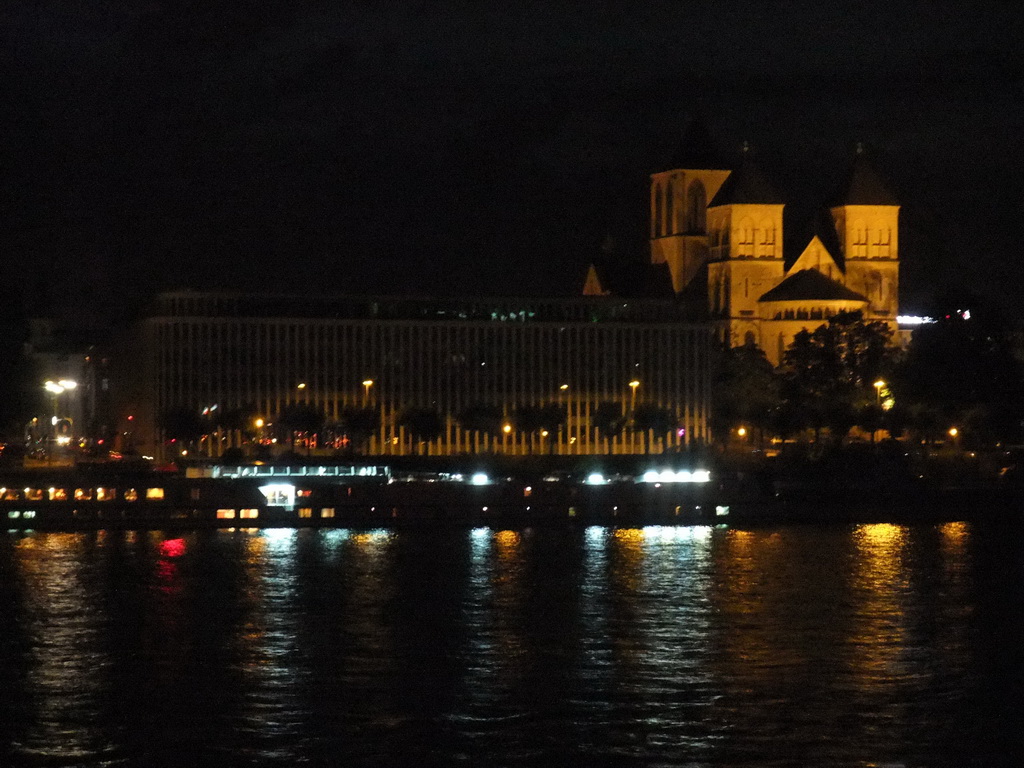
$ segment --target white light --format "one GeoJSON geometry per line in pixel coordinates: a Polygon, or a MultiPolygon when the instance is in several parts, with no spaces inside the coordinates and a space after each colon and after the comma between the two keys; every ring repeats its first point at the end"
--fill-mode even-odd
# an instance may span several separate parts
{"type": "Polygon", "coordinates": [[[910,326],[934,323],[935,321],[933,318],[922,316],[898,315],[896,319],[898,324],[910,326]]]}
{"type": "Polygon", "coordinates": [[[479,472],[473,474],[470,479],[470,484],[477,486],[481,486],[490,484],[489,477],[484,473],[479,472]]]}
{"type": "Polygon", "coordinates": [[[291,484],[269,484],[259,487],[260,491],[266,499],[268,506],[273,506],[290,507],[294,506],[296,487],[291,484]]]}
{"type": "Polygon", "coordinates": [[[601,485],[606,484],[606,480],[602,473],[594,473],[589,474],[586,479],[586,483],[590,485],[601,485]]]}
{"type": "Polygon", "coordinates": [[[710,472],[707,470],[699,470],[691,471],[684,470],[674,471],[668,469],[659,471],[651,469],[646,471],[640,478],[640,482],[649,483],[706,483],[710,481],[710,472]]]}

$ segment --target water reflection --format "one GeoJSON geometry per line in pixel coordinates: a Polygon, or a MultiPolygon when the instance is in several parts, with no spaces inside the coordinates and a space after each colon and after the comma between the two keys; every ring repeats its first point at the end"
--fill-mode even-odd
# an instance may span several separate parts
{"type": "Polygon", "coordinates": [[[27,693],[21,733],[15,736],[15,751],[36,761],[66,764],[71,761],[92,762],[112,755],[117,749],[112,739],[106,693],[111,658],[103,642],[105,611],[100,596],[92,587],[96,571],[95,551],[104,537],[90,534],[38,534],[21,538],[14,549],[17,576],[23,593],[23,614],[19,617],[27,648],[25,686],[27,693]]]}
{"type": "MultiPolygon", "coordinates": [[[[88,535],[29,534],[0,539],[0,737],[14,744],[14,759],[0,751],[0,765],[32,763],[60,765],[431,765],[911,765],[995,764],[967,752],[973,713],[1011,678],[1016,653],[1006,608],[1018,598],[1005,582],[1011,544],[970,524],[934,526],[810,526],[752,530],[682,527],[426,531],[284,530],[88,535]]],[[[990,705],[992,731],[1008,727],[1010,708],[990,705]]]]}

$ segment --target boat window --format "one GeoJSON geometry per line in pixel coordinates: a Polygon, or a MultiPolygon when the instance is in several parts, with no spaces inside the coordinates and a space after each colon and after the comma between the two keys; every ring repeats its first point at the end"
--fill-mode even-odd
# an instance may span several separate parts
{"type": "Polygon", "coordinates": [[[148,488],[146,491],[146,499],[157,500],[164,498],[164,488],[148,488]]]}

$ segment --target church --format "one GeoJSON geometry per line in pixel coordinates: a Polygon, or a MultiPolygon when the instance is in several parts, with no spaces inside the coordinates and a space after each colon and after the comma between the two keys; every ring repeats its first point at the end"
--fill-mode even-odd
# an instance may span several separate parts
{"type": "Polygon", "coordinates": [[[667,169],[650,175],[650,263],[626,270],[608,260],[590,264],[583,291],[584,295],[665,295],[694,305],[698,313],[708,319],[722,345],[757,344],[775,366],[781,363],[785,350],[802,329],[812,330],[842,311],[860,311],[868,321],[883,321],[896,332],[898,308],[898,203],[859,148],[844,183],[811,220],[801,226],[787,222],[794,231],[783,233],[785,203],[745,147],[741,162],[734,169],[719,156],[701,123],[692,123],[667,169]]]}

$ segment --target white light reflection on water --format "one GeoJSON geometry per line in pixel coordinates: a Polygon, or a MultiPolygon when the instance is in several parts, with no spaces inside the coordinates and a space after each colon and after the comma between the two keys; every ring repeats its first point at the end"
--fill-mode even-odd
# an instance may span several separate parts
{"type": "Polygon", "coordinates": [[[23,590],[25,614],[21,619],[29,646],[26,680],[29,713],[24,734],[16,738],[15,750],[41,764],[93,763],[109,757],[115,750],[108,724],[105,700],[110,659],[102,640],[106,614],[100,595],[84,586],[92,581],[98,568],[94,549],[104,541],[106,534],[49,533],[28,535],[18,541],[15,551],[18,576],[23,590]]]}
{"type": "Polygon", "coordinates": [[[244,554],[240,601],[244,609],[235,634],[236,660],[234,664],[239,686],[237,710],[228,725],[235,743],[230,746],[237,753],[254,760],[300,759],[304,723],[308,720],[308,711],[303,694],[304,683],[310,675],[305,656],[299,653],[299,607],[297,599],[296,556],[299,531],[285,528],[270,528],[259,531],[234,534],[241,537],[244,554]]]}

